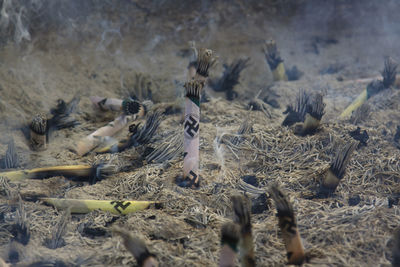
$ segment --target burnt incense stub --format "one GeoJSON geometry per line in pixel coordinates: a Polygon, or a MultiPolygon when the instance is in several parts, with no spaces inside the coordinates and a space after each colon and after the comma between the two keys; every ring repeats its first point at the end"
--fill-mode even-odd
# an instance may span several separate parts
{"type": "Polygon", "coordinates": [[[266,42],[264,49],[265,59],[266,57],[267,62],[270,67],[272,71],[275,70],[280,63],[284,61],[283,60],[280,56],[280,54],[277,48],[276,42],[273,40],[269,40],[271,41],[266,42]]]}
{"type": "Polygon", "coordinates": [[[122,109],[125,115],[133,115],[138,113],[142,105],[139,102],[132,99],[126,99],[122,101],[122,109]]]}
{"type": "Polygon", "coordinates": [[[38,114],[33,118],[31,123],[30,126],[30,136],[31,146],[33,150],[45,150],[47,147],[46,132],[47,134],[47,119],[45,115],[43,114],[38,114]]]}

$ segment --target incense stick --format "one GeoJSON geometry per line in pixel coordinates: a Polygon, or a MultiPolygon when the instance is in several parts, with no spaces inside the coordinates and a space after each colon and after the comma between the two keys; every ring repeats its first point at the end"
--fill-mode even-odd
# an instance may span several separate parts
{"type": "Polygon", "coordinates": [[[236,266],[235,263],[238,250],[238,245],[240,237],[240,234],[238,225],[232,222],[230,222],[223,225],[221,231],[221,246],[219,262],[219,267],[232,267],[236,266]]]}
{"type": "Polygon", "coordinates": [[[156,204],[159,202],[151,201],[130,201],[108,200],[99,200],[69,199],[47,198],[41,198],[42,201],[55,207],[59,209],[66,209],[70,207],[71,213],[79,213],[81,214],[88,213],[94,210],[98,210],[107,211],[114,214],[128,214],[134,212],[140,211],[149,208],[151,204],[156,204]]]}
{"type": "Polygon", "coordinates": [[[288,79],[285,69],[283,61],[277,48],[276,42],[273,40],[272,40],[265,42],[265,44],[263,50],[265,57],[266,60],[272,72],[274,81],[287,81],[288,79]]]}
{"type": "Polygon", "coordinates": [[[270,189],[270,196],[274,199],[276,206],[277,211],[277,215],[279,222],[279,227],[281,231],[283,240],[287,251],[288,264],[301,265],[306,260],[306,256],[302,242],[299,233],[297,226],[295,215],[292,207],[287,198],[277,186],[273,185],[270,189]]]}

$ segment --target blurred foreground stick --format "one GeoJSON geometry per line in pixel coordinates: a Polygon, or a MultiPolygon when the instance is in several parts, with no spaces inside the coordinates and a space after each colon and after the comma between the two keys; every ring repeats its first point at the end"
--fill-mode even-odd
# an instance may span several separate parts
{"type": "Polygon", "coordinates": [[[297,226],[295,215],[292,207],[287,198],[280,190],[277,185],[273,185],[270,189],[270,194],[272,198],[275,202],[277,213],[279,227],[281,231],[283,240],[287,251],[288,264],[300,265],[307,261],[308,261],[299,233],[297,226]]]}
{"type": "Polygon", "coordinates": [[[75,179],[81,180],[85,180],[92,184],[99,180],[101,180],[113,173],[115,170],[115,166],[107,164],[97,164],[95,165],[71,165],[57,166],[38,168],[27,170],[21,170],[5,172],[1,172],[0,175],[7,178],[12,181],[27,179],[43,179],[56,176],[62,176],[75,179]]]}
{"type": "Polygon", "coordinates": [[[240,237],[240,233],[238,225],[232,222],[228,222],[222,226],[221,233],[221,246],[219,264],[220,267],[233,267],[237,265],[235,265],[236,257],[238,250],[237,246],[239,242],[240,237]]]}
{"type": "Polygon", "coordinates": [[[367,88],[341,113],[340,118],[344,118],[350,116],[352,112],[358,108],[366,101],[373,96],[381,92],[382,90],[390,88],[394,83],[396,79],[396,71],[398,64],[391,58],[389,57],[385,59],[384,65],[384,69],[382,73],[383,80],[374,80],[368,84],[367,88]]]}
{"type": "Polygon", "coordinates": [[[98,210],[107,211],[114,214],[127,214],[147,209],[152,205],[158,204],[160,202],[152,201],[129,201],[107,200],[93,200],[69,199],[47,198],[41,198],[42,201],[55,207],[58,209],[65,209],[70,208],[72,213],[82,213],[80,214],[88,213],[94,210],[98,210]]]}
{"type": "Polygon", "coordinates": [[[143,267],[157,267],[158,263],[155,255],[149,252],[144,242],[138,238],[134,237],[127,231],[118,227],[113,227],[113,230],[112,228],[113,233],[117,234],[123,238],[123,243],[125,247],[135,258],[138,264],[138,266],[143,267]]]}
{"type": "Polygon", "coordinates": [[[252,231],[251,218],[250,207],[248,201],[243,197],[238,195],[232,197],[233,209],[235,216],[235,220],[240,226],[241,241],[240,244],[240,258],[241,266],[246,267],[250,267],[255,266],[254,244],[253,242],[252,231]]]}

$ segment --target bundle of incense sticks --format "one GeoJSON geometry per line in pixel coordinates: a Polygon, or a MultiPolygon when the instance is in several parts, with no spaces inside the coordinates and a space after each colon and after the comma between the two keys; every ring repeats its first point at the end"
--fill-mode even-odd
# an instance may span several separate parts
{"type": "Polygon", "coordinates": [[[31,124],[30,125],[30,143],[32,150],[39,151],[41,151],[46,150],[47,146],[47,135],[46,137],[47,129],[47,119],[45,115],[43,114],[37,114],[32,120],[31,124]]]}
{"type": "Polygon", "coordinates": [[[216,60],[213,56],[212,50],[206,49],[200,49],[200,51],[195,50],[195,54],[197,54],[197,62],[189,64],[189,81],[185,83],[185,110],[184,133],[184,153],[183,176],[183,181],[178,185],[185,187],[198,187],[200,182],[199,175],[199,141],[200,107],[200,100],[201,92],[209,74],[209,68],[214,64],[216,60]]]}
{"type": "Polygon", "coordinates": [[[27,170],[21,170],[5,172],[0,172],[0,176],[1,176],[13,181],[27,179],[42,179],[57,176],[63,176],[68,178],[81,179],[87,180],[91,183],[95,183],[95,182],[104,178],[115,172],[115,166],[107,164],[98,164],[96,165],[71,165],[57,166],[38,168],[27,170]]]}
{"type": "Polygon", "coordinates": [[[280,56],[279,49],[278,51],[276,43],[274,40],[266,41],[263,51],[265,55],[266,60],[272,72],[274,81],[287,81],[288,79],[282,58],[280,56]]]}
{"type": "Polygon", "coordinates": [[[42,201],[55,207],[58,209],[66,209],[70,208],[71,213],[79,213],[81,214],[88,213],[94,210],[98,210],[107,211],[114,214],[127,214],[143,210],[149,208],[153,204],[158,204],[158,202],[152,201],[130,201],[108,200],[94,200],[68,199],[46,198],[41,198],[42,201]]]}

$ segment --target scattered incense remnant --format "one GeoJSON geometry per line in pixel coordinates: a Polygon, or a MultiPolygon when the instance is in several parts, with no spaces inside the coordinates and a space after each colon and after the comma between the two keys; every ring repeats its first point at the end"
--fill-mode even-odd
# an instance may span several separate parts
{"type": "Polygon", "coordinates": [[[237,146],[238,145],[243,141],[243,137],[241,136],[251,133],[253,130],[253,122],[249,121],[249,119],[245,119],[240,126],[237,132],[236,136],[235,136],[231,139],[231,143],[237,146]]]}
{"type": "Polygon", "coordinates": [[[128,214],[134,212],[143,210],[149,208],[153,204],[157,206],[158,202],[152,201],[130,201],[108,200],[95,200],[73,199],[44,198],[41,198],[42,201],[48,204],[52,205],[58,209],[66,209],[70,208],[71,213],[79,213],[81,214],[88,213],[94,210],[98,210],[107,211],[114,214],[128,214]]]}
{"type": "Polygon", "coordinates": [[[157,112],[152,112],[148,117],[145,123],[145,125],[139,128],[140,124],[136,124],[130,125],[129,129],[130,133],[130,138],[122,140],[116,144],[98,149],[96,152],[99,153],[114,153],[123,151],[131,147],[135,147],[149,143],[154,135],[160,124],[162,119],[161,113],[157,112]]]}
{"type": "Polygon", "coordinates": [[[30,142],[32,150],[38,151],[42,151],[47,149],[47,119],[45,115],[43,114],[37,114],[32,120],[31,124],[30,125],[30,142]]]}
{"type": "Polygon", "coordinates": [[[357,145],[355,141],[347,144],[343,149],[338,151],[329,169],[325,173],[323,177],[321,182],[319,191],[318,196],[322,197],[326,197],[332,195],[335,191],[341,180],[344,177],[347,165],[350,160],[352,153],[355,149],[357,145]]]}
{"type": "Polygon", "coordinates": [[[158,266],[158,262],[155,255],[149,252],[149,251],[144,242],[141,240],[132,236],[129,232],[118,227],[113,227],[113,230],[112,228],[113,233],[117,234],[123,238],[123,243],[125,247],[135,258],[139,267],[156,267],[158,266]]]}
{"type": "Polygon", "coordinates": [[[147,110],[146,105],[143,105],[139,102],[133,99],[124,99],[124,100],[112,98],[105,98],[97,96],[91,96],[90,99],[95,107],[96,107],[103,111],[121,111],[126,115],[135,115],[139,117],[143,117],[147,112],[147,110]]]}
{"type": "Polygon", "coordinates": [[[238,96],[237,92],[234,91],[234,87],[239,83],[240,72],[248,66],[249,58],[244,59],[238,59],[233,62],[229,65],[225,64],[223,66],[225,70],[224,71],[223,75],[219,80],[215,81],[211,81],[211,87],[214,91],[221,92],[226,92],[226,96],[227,100],[232,100],[238,96]]]}
{"type": "Polygon", "coordinates": [[[52,234],[51,238],[45,240],[45,246],[50,249],[56,249],[65,246],[65,242],[63,238],[65,234],[67,225],[69,222],[71,217],[70,214],[71,213],[69,209],[67,209],[61,215],[59,220],[55,226],[53,231],[52,234]]]}
{"type": "Polygon", "coordinates": [[[340,118],[348,117],[349,116],[366,101],[373,96],[381,92],[382,90],[390,88],[394,83],[396,79],[396,74],[397,64],[391,57],[386,57],[384,64],[384,69],[382,72],[383,81],[379,80],[375,80],[368,84],[367,88],[341,113],[340,118]]]}
{"type": "Polygon", "coordinates": [[[304,91],[305,90],[300,89],[297,95],[295,105],[289,105],[286,110],[283,114],[288,114],[282,123],[283,126],[290,126],[298,122],[304,122],[307,111],[307,108],[310,103],[310,95],[304,91]]]}
{"type": "Polygon", "coordinates": [[[240,233],[238,225],[232,222],[228,222],[222,226],[221,233],[221,246],[219,262],[219,267],[233,267],[237,265],[235,263],[238,250],[237,246],[239,242],[240,237],[240,233]]]}
{"type": "Polygon", "coordinates": [[[89,181],[92,184],[107,177],[115,172],[115,166],[108,164],[101,164],[103,163],[95,165],[73,165],[57,166],[38,168],[27,170],[22,170],[5,172],[1,172],[0,175],[10,180],[35,179],[43,179],[56,176],[63,176],[69,178],[77,179],[81,180],[81,179],[89,181]]]}
{"type": "Polygon", "coordinates": [[[288,80],[282,58],[281,59],[280,54],[277,48],[276,42],[273,40],[269,40],[271,41],[266,41],[263,50],[266,60],[272,72],[274,81],[286,81],[288,80]]]}
{"type": "Polygon", "coordinates": [[[19,200],[19,204],[17,210],[16,209],[15,223],[11,225],[10,233],[13,235],[13,241],[16,241],[24,245],[27,245],[30,240],[30,229],[29,220],[27,219],[27,215],[24,208],[21,198],[19,200]]]}
{"type": "Polygon", "coordinates": [[[323,102],[323,98],[322,94],[317,94],[311,102],[307,104],[305,117],[304,119],[304,123],[297,125],[296,126],[294,131],[296,135],[297,134],[304,136],[308,134],[312,134],[315,133],[320,124],[321,119],[325,112],[324,111],[325,105],[323,102]]]}
{"type": "Polygon", "coordinates": [[[397,228],[394,233],[393,239],[394,241],[394,245],[392,251],[392,267],[400,267],[400,228],[397,228]]]}
{"type": "Polygon", "coordinates": [[[251,111],[252,110],[256,111],[258,110],[263,112],[267,117],[271,119],[272,117],[270,112],[269,112],[267,104],[261,99],[259,97],[262,91],[261,89],[252,100],[251,99],[247,106],[247,109],[251,111]]]}
{"type": "Polygon", "coordinates": [[[304,249],[297,226],[296,220],[293,208],[286,197],[276,184],[270,187],[270,194],[275,203],[277,211],[277,215],[279,222],[279,226],[286,249],[287,252],[288,264],[301,265],[308,260],[306,255],[304,249]]]}
{"type": "Polygon", "coordinates": [[[183,153],[183,142],[181,136],[182,135],[175,135],[172,139],[168,139],[167,141],[162,143],[156,147],[155,147],[153,151],[145,157],[147,163],[167,163],[171,161],[177,157],[178,155],[183,153]]]}
{"type": "Polygon", "coordinates": [[[366,130],[364,130],[361,134],[361,128],[359,127],[357,127],[357,129],[353,131],[350,131],[349,134],[352,137],[356,140],[360,142],[359,143],[358,147],[365,146],[367,145],[367,142],[369,138],[369,136],[366,130]]]}
{"type": "Polygon", "coordinates": [[[17,153],[16,153],[14,141],[12,138],[11,140],[8,144],[7,150],[5,156],[5,157],[0,160],[0,168],[4,169],[8,169],[15,168],[19,167],[19,161],[17,153]]]}
{"type": "Polygon", "coordinates": [[[241,231],[240,254],[240,261],[242,266],[245,267],[255,266],[255,260],[253,239],[252,235],[251,216],[249,204],[245,198],[241,196],[233,196],[232,199],[233,204],[233,208],[235,215],[235,221],[240,225],[241,231]]]}
{"type": "Polygon", "coordinates": [[[71,101],[67,103],[63,100],[62,99],[58,99],[56,108],[51,108],[50,113],[54,116],[48,120],[48,135],[52,133],[52,131],[66,128],[73,127],[79,124],[71,115],[71,114],[75,112],[77,108],[80,101],[80,97],[75,95],[71,101]]]}

